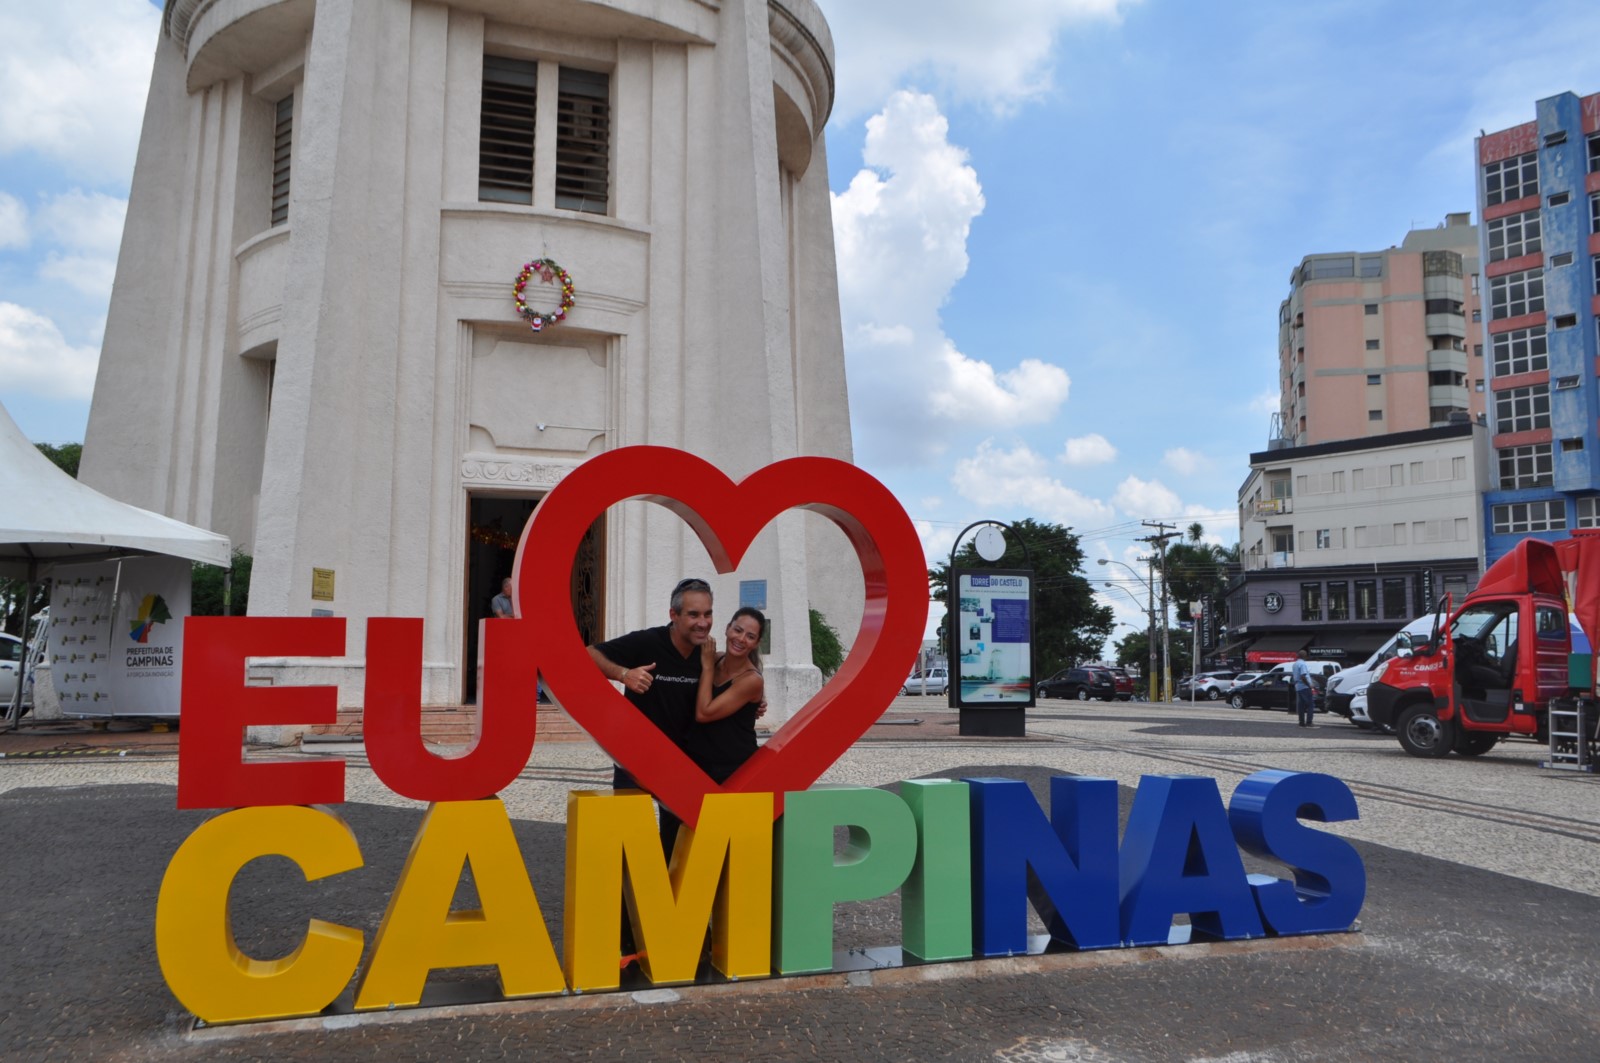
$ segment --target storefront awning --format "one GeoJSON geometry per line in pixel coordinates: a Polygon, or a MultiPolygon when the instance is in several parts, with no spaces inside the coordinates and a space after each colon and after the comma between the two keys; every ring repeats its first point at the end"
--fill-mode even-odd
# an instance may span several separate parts
{"type": "Polygon", "coordinates": [[[1264,636],[1251,644],[1246,653],[1246,661],[1258,663],[1278,663],[1295,659],[1299,650],[1304,649],[1311,640],[1309,632],[1301,634],[1276,634],[1264,636]]]}

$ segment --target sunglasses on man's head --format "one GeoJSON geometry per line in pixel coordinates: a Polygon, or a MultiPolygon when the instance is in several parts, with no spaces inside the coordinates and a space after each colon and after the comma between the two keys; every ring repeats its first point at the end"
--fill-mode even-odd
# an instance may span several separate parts
{"type": "Polygon", "coordinates": [[[702,579],[694,578],[687,578],[679,581],[673,591],[674,595],[686,591],[710,591],[708,582],[702,579]]]}

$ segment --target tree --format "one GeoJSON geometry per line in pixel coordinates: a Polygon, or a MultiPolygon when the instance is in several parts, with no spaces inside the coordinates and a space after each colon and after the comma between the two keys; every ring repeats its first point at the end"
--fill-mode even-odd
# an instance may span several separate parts
{"type": "MultiPolygon", "coordinates": [[[[1146,632],[1138,631],[1127,635],[1115,644],[1117,664],[1135,668],[1142,673],[1148,670],[1150,658],[1149,640],[1146,632]]],[[[1191,672],[1192,658],[1188,636],[1181,632],[1174,632],[1171,642],[1172,660],[1171,674],[1175,677],[1191,672]]],[[[1155,649],[1156,667],[1159,673],[1162,669],[1161,642],[1158,636],[1155,649]]],[[[1148,691],[1149,677],[1145,675],[1144,680],[1148,691]]]]}
{"type": "MultiPolygon", "coordinates": [[[[1081,572],[1084,557],[1078,536],[1067,527],[1026,518],[1015,522],[1006,534],[1007,551],[1000,559],[992,563],[982,560],[970,542],[957,552],[957,566],[965,568],[1024,568],[1029,566],[1021,543],[1026,541],[1034,574],[1034,675],[1044,677],[1062,668],[1097,659],[1114,623],[1112,609],[1095,603],[1089,582],[1081,572]]],[[[948,604],[949,566],[946,561],[928,572],[935,600],[948,604]]],[[[956,646],[953,639],[948,651],[953,658],[956,646]]]]}
{"type": "Polygon", "coordinates": [[[825,679],[832,676],[843,663],[844,653],[841,639],[838,633],[817,609],[809,608],[813,663],[819,670],[825,679]]]}
{"type": "MultiPolygon", "coordinates": [[[[224,591],[228,569],[196,562],[192,570],[191,597],[191,616],[224,616],[224,591]]],[[[232,553],[231,590],[227,614],[241,617],[247,613],[250,579],[253,557],[236,548],[232,553]]]]}

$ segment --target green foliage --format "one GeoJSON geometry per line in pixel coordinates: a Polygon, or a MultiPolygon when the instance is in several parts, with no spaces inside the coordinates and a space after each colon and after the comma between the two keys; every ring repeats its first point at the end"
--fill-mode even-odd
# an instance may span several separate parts
{"type": "Polygon", "coordinates": [[[37,448],[55,464],[70,476],[77,478],[82,452],[82,444],[77,443],[65,444],[58,446],[46,443],[36,443],[37,448]]]}
{"type": "Polygon", "coordinates": [[[816,608],[809,608],[809,615],[813,662],[825,679],[833,675],[843,663],[844,651],[840,635],[816,608]]]}
{"type": "MultiPolygon", "coordinates": [[[[1067,527],[1026,518],[1015,522],[1006,534],[1007,552],[993,564],[980,559],[971,541],[961,548],[956,559],[959,568],[1028,568],[1030,559],[1034,575],[1034,675],[1047,676],[1062,668],[1099,659],[1102,648],[1114,625],[1112,609],[1095,603],[1089,582],[1081,573],[1084,557],[1078,536],[1067,527]]],[[[944,563],[928,572],[935,600],[948,603],[949,564],[944,563]]]]}
{"type": "MultiPolygon", "coordinates": [[[[196,563],[192,571],[192,591],[191,614],[198,616],[224,616],[224,590],[226,570],[218,566],[196,563]]],[[[229,613],[236,616],[247,614],[252,557],[236,549],[232,556],[231,606],[229,613]]]]}

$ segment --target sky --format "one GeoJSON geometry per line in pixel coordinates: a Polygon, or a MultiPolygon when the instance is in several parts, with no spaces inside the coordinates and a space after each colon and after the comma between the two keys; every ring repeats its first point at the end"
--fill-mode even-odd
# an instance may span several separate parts
{"type": "MultiPolygon", "coordinates": [[[[955,536],[972,521],[1031,518],[1071,526],[1091,561],[1086,571],[1120,623],[1142,630],[1144,589],[1136,575],[1098,558],[1140,566],[1142,521],[1204,525],[1209,542],[1237,542],[1236,494],[1253,452],[1265,449],[1277,395],[1277,314],[1291,271],[1307,253],[1380,250],[1474,205],[1473,137],[1533,119],[1535,100],[1564,91],[1600,92],[1600,5],[1589,0],[1472,4],[1426,0],[1239,0],[1221,5],[1180,0],[818,0],[834,34],[837,94],[826,133],[856,461],[893,490],[917,525],[931,561],[947,557],[955,536]]],[[[62,0],[0,5],[0,316],[0,400],[31,439],[57,443],[83,440],[160,14],[152,0],[62,0]]]]}

